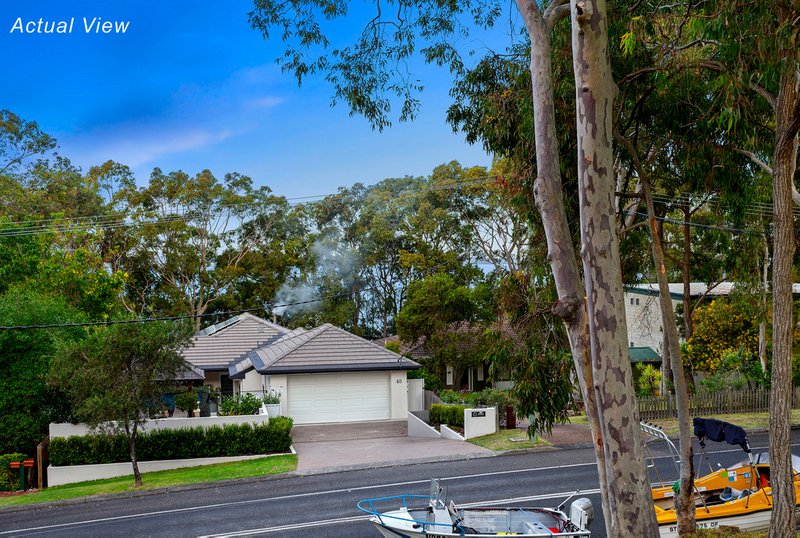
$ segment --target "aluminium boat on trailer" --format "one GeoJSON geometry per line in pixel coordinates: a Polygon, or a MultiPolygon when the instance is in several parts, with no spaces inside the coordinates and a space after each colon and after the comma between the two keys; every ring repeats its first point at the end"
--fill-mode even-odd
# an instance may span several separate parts
{"type": "MultiPolygon", "coordinates": [[[[700,448],[710,472],[694,479],[695,505],[695,515],[697,528],[710,529],[722,526],[728,526],[750,531],[768,530],[772,512],[772,489],[770,485],[769,453],[752,454],[745,431],[739,426],[713,419],[694,418],[694,434],[699,438],[700,448]],[[722,442],[741,447],[748,456],[735,465],[714,470],[709,463],[705,444],[706,440],[722,442]]],[[[652,495],[661,537],[678,537],[676,512],[674,506],[675,484],[661,483],[653,485],[652,495]]],[[[800,515],[800,457],[792,455],[795,493],[798,504],[796,516],[800,515]]],[[[671,455],[677,452],[665,434],[671,455]]],[[[641,429],[653,435],[643,424],[641,429]]]]}
{"type": "Polygon", "coordinates": [[[514,535],[518,538],[570,538],[587,537],[591,535],[588,527],[593,518],[593,508],[590,500],[585,498],[576,499],[571,505],[569,517],[561,510],[571,498],[566,499],[557,509],[542,508],[498,507],[489,505],[477,506],[458,506],[453,502],[447,503],[445,490],[435,478],[431,483],[431,492],[429,496],[419,495],[404,495],[362,500],[356,505],[360,510],[370,515],[370,520],[386,538],[423,538],[465,537],[476,538],[514,535]]]}

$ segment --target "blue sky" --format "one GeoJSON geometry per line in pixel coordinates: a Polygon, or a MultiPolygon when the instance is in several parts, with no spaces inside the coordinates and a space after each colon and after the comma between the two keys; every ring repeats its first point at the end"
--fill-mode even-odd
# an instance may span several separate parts
{"type": "Polygon", "coordinates": [[[0,106],[39,123],[40,127],[59,139],[60,152],[84,169],[111,158],[132,167],[141,185],[155,165],[166,171],[181,169],[193,174],[207,167],[219,176],[231,170],[251,176],[257,185],[268,185],[277,194],[293,197],[330,193],[359,181],[370,184],[387,177],[429,174],[436,164],[456,159],[464,165],[488,165],[492,159],[478,146],[469,146],[444,121],[451,81],[447,71],[425,66],[414,69],[424,83],[422,114],[413,123],[396,123],[382,133],[374,132],[362,117],[350,117],[345,106],[330,107],[331,88],[320,78],[307,80],[300,89],[291,75],[282,73],[274,61],[283,48],[279,41],[266,42],[246,21],[251,2],[244,0],[218,2],[175,0],[5,0],[0,20],[0,48],[3,52],[4,85],[0,86],[0,106]],[[72,35],[22,34],[10,31],[19,16],[25,21],[76,19],[72,35]],[[125,35],[84,33],[82,17],[131,22],[125,35]]]}

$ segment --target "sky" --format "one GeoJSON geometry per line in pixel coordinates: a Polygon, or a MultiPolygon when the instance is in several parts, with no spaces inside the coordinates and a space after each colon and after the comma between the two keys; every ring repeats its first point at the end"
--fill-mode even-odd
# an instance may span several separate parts
{"type": "MultiPolygon", "coordinates": [[[[380,134],[361,116],[350,116],[346,105],[331,106],[332,87],[320,77],[309,79],[299,89],[292,74],[283,74],[275,60],[284,48],[280,40],[267,41],[247,23],[250,0],[207,1],[203,0],[4,0],[0,21],[0,48],[3,52],[4,83],[0,87],[0,106],[39,124],[41,129],[59,139],[59,152],[84,169],[111,159],[130,166],[140,184],[144,184],[154,166],[166,171],[181,169],[193,175],[208,167],[217,177],[234,171],[250,176],[256,186],[267,185],[277,194],[291,198],[327,194],[360,181],[371,185],[385,178],[429,174],[436,165],[455,160],[466,166],[491,164],[491,158],[479,145],[471,146],[444,121],[451,100],[448,93],[452,81],[446,69],[418,65],[415,71],[425,85],[421,113],[413,123],[397,123],[380,134]],[[18,21],[35,30],[41,17],[45,22],[69,21],[76,18],[70,34],[21,33],[18,21]],[[85,32],[83,19],[129,23],[124,33],[85,32]]],[[[343,25],[338,38],[346,41],[354,25],[343,25]]]]}

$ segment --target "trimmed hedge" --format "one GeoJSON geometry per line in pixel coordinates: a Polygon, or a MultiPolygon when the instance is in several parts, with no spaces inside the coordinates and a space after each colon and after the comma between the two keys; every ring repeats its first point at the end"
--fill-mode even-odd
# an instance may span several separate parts
{"type": "Polygon", "coordinates": [[[430,423],[435,425],[446,424],[449,426],[453,426],[464,427],[464,414],[465,406],[457,405],[433,404],[430,409],[430,413],[429,417],[430,423]]]}
{"type": "Polygon", "coordinates": [[[14,491],[19,489],[19,470],[17,469],[12,470],[9,463],[14,462],[23,461],[28,458],[25,454],[19,453],[12,453],[0,455],[0,491],[14,491]]]}
{"type": "MultiPolygon", "coordinates": [[[[176,429],[140,433],[136,440],[137,460],[144,461],[249,455],[288,452],[291,442],[292,419],[288,417],[274,417],[266,424],[258,425],[246,424],[176,429]]],[[[49,447],[50,463],[57,466],[130,462],[127,437],[121,433],[112,435],[101,434],[51,439],[49,447]]]]}

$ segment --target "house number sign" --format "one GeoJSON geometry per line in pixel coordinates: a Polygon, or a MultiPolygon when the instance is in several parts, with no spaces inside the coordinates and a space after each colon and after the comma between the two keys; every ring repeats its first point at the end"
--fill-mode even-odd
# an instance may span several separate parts
{"type": "Polygon", "coordinates": [[[471,414],[472,417],[484,417],[486,416],[486,412],[484,411],[472,411],[471,414]]]}

